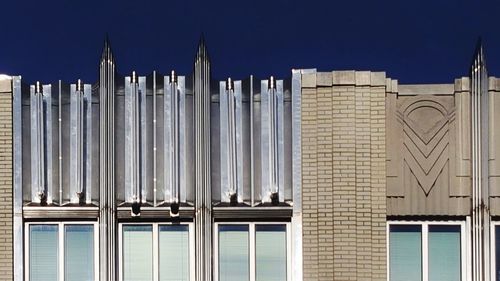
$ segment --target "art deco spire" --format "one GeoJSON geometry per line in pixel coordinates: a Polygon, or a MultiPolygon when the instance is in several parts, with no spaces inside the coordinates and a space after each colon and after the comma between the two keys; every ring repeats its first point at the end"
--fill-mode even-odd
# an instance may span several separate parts
{"type": "Polygon", "coordinates": [[[485,58],[481,39],[479,39],[475,51],[470,70],[470,81],[471,127],[472,135],[471,140],[472,156],[471,160],[472,170],[472,237],[475,242],[472,248],[472,280],[490,280],[489,257],[489,253],[483,249],[490,249],[490,235],[489,228],[490,224],[489,201],[489,138],[489,119],[490,115],[489,110],[488,76],[486,68],[485,58]]]}
{"type": "Polygon", "coordinates": [[[476,47],[472,61],[471,66],[471,71],[474,72],[482,71],[486,71],[486,64],[484,50],[482,40],[480,37],[477,42],[476,47]]]}
{"type": "Polygon", "coordinates": [[[203,34],[200,39],[194,65],[194,88],[195,110],[195,137],[196,141],[195,150],[195,182],[196,190],[195,194],[196,198],[196,212],[197,216],[195,226],[197,235],[199,235],[196,240],[196,254],[197,260],[196,265],[196,281],[211,281],[211,267],[211,245],[206,238],[212,235],[210,224],[206,223],[212,221],[211,210],[210,161],[210,81],[210,64],[207,50],[203,34]]]}
{"type": "Polygon", "coordinates": [[[100,231],[101,238],[100,243],[101,261],[101,280],[116,280],[116,271],[112,270],[115,264],[116,250],[116,244],[115,237],[112,233],[116,225],[115,204],[114,200],[115,196],[114,171],[114,104],[115,74],[116,68],[114,58],[108,36],[106,36],[100,62],[99,83],[100,111],[99,109],[100,121],[100,171],[99,182],[100,196],[100,231]]]}
{"type": "Polygon", "coordinates": [[[101,60],[101,64],[106,63],[113,63],[114,65],[114,58],[111,47],[110,41],[108,36],[107,34],[104,42],[104,46],[102,51],[101,60]]]}
{"type": "Polygon", "coordinates": [[[210,60],[209,57],[206,46],[205,41],[203,33],[200,37],[199,44],[198,42],[198,47],[195,59],[195,63],[196,62],[203,60],[209,63],[210,60]]]}

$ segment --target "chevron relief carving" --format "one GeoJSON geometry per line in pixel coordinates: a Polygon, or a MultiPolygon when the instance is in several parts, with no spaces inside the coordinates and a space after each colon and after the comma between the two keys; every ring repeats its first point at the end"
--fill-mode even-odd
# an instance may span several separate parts
{"type": "Polygon", "coordinates": [[[428,100],[420,100],[411,104],[401,113],[398,116],[403,124],[403,142],[404,146],[403,151],[404,163],[418,183],[422,189],[426,196],[428,196],[449,160],[449,115],[445,108],[440,104],[434,101],[428,100]]]}

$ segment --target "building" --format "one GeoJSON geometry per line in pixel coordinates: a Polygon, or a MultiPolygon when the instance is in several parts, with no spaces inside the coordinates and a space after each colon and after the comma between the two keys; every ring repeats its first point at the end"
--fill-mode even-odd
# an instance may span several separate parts
{"type": "Polygon", "coordinates": [[[476,280],[500,280],[500,221],[500,145],[500,130],[494,121],[500,120],[500,79],[488,75],[480,43],[469,72],[448,84],[406,85],[387,77],[384,72],[356,71],[317,72],[313,69],[292,70],[291,77],[282,80],[273,78],[216,81],[210,77],[210,62],[204,41],[200,41],[192,74],[161,73],[119,75],[109,43],[106,39],[99,67],[100,78],[94,85],[83,82],[27,85],[20,76],[0,76],[0,278],[7,280],[288,280],[476,280]]]}

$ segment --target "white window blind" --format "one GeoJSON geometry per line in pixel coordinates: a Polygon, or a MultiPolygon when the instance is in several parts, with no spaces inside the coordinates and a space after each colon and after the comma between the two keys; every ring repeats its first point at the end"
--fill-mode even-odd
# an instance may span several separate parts
{"type": "Polygon", "coordinates": [[[256,228],[255,240],[256,262],[256,281],[286,281],[287,266],[286,237],[286,225],[257,225],[256,228]]]}
{"type": "Polygon", "coordinates": [[[93,225],[65,225],[65,255],[64,259],[65,265],[64,269],[65,273],[65,281],[82,281],[93,280],[94,276],[94,232],[93,225]]]}
{"type": "Polygon", "coordinates": [[[419,225],[390,225],[389,243],[390,281],[418,281],[422,280],[422,227],[419,225]]]}
{"type": "Polygon", "coordinates": [[[460,254],[461,250],[460,243],[461,239],[460,234],[460,226],[456,225],[429,225],[428,243],[429,267],[429,281],[460,281],[461,271],[461,256],[460,254]]]}
{"type": "Polygon", "coordinates": [[[128,225],[123,227],[123,280],[129,281],[147,281],[153,279],[153,248],[152,225],[128,225]]]}
{"type": "Polygon", "coordinates": [[[162,281],[189,281],[189,227],[186,225],[163,225],[159,227],[159,279],[162,281]]]}
{"type": "Polygon", "coordinates": [[[249,281],[249,230],[248,225],[221,225],[219,228],[219,281],[249,281]]]}
{"type": "Polygon", "coordinates": [[[30,225],[29,230],[29,262],[30,260],[29,268],[30,272],[29,276],[31,281],[51,281],[58,280],[58,234],[58,225],[30,225]]]}
{"type": "Polygon", "coordinates": [[[495,228],[495,253],[495,269],[493,279],[494,280],[500,281],[500,225],[496,225],[495,228]]]}

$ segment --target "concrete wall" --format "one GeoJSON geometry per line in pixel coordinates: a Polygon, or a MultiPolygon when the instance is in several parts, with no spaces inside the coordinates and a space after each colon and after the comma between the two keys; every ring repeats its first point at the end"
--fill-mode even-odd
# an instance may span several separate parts
{"type": "Polygon", "coordinates": [[[489,160],[489,178],[490,200],[489,204],[490,210],[492,216],[500,216],[500,128],[499,124],[500,120],[500,78],[493,77],[489,77],[488,86],[490,107],[489,126],[489,143],[490,141],[489,152],[490,155],[489,160]]]}
{"type": "Polygon", "coordinates": [[[302,175],[303,217],[303,258],[304,280],[386,280],[386,200],[385,105],[386,83],[393,83],[381,72],[333,71],[335,72],[304,74],[302,78],[302,175]]]}
{"type": "Polygon", "coordinates": [[[420,215],[429,216],[442,215],[446,216],[465,215],[470,214],[471,177],[470,130],[471,132],[469,78],[456,79],[455,84],[411,85],[399,85],[387,94],[386,101],[387,143],[387,214],[397,216],[413,216],[420,215]]]}
{"type": "Polygon", "coordinates": [[[13,230],[12,209],[12,188],[13,184],[12,179],[12,91],[11,80],[0,80],[0,280],[13,280],[13,243],[12,228],[13,230]]]}

